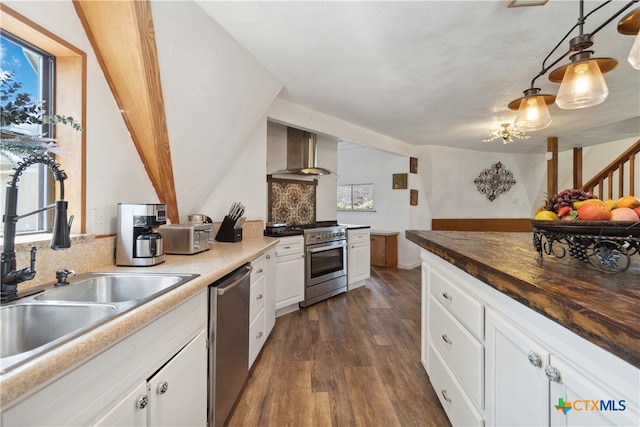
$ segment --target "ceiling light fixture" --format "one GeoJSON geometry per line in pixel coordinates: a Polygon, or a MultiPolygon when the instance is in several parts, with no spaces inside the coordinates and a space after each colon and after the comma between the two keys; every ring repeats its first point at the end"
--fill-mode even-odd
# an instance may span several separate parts
{"type": "Polygon", "coordinates": [[[628,60],[634,69],[640,70],[640,8],[638,8],[621,19],[617,27],[618,32],[625,35],[637,35],[631,49],[628,60]]]}
{"type": "Polygon", "coordinates": [[[506,144],[514,142],[514,138],[519,139],[528,139],[531,137],[526,136],[524,132],[513,126],[508,123],[502,123],[500,129],[497,129],[490,132],[490,137],[487,139],[481,141],[484,142],[490,142],[497,139],[502,139],[503,143],[506,144]]]}
{"type": "Polygon", "coordinates": [[[619,64],[614,58],[592,58],[593,51],[588,50],[593,44],[593,36],[627,9],[640,0],[631,0],[589,34],[584,34],[583,27],[588,17],[593,13],[612,1],[606,1],[584,16],[584,0],[580,0],[580,15],[577,22],[551,51],[543,61],[541,71],[532,79],[530,88],[524,91],[525,96],[513,101],[507,106],[511,109],[519,111],[515,122],[517,128],[529,131],[544,129],[552,123],[547,106],[554,102],[562,109],[573,109],[582,108],[599,104],[608,96],[608,89],[602,74],[612,70],[619,64]],[[540,94],[540,89],[534,87],[535,80],[546,73],[570,54],[571,63],[552,71],[549,75],[549,81],[562,83],[557,96],[540,94]],[[549,59],[576,28],[579,28],[579,35],[571,39],[569,49],[549,65],[545,65],[549,59]]]}

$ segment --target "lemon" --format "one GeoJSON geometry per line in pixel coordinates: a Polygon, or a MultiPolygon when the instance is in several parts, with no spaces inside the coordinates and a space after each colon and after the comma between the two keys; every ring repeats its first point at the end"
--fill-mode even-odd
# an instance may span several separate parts
{"type": "Polygon", "coordinates": [[[604,203],[606,207],[610,210],[616,209],[617,207],[617,202],[611,199],[609,199],[604,202],[604,203]]]}
{"type": "Polygon", "coordinates": [[[544,210],[542,210],[536,214],[534,219],[537,220],[558,220],[560,219],[556,213],[552,211],[544,210]]]}

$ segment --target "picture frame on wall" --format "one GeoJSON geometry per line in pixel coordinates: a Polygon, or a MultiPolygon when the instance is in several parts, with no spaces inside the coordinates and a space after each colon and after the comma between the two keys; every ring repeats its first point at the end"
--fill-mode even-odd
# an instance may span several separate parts
{"type": "Polygon", "coordinates": [[[410,173],[418,173],[418,159],[414,157],[410,157],[410,173]]]}
{"type": "Polygon", "coordinates": [[[397,174],[393,174],[392,188],[395,189],[407,189],[408,183],[408,174],[406,173],[401,173],[397,174]]]}
{"type": "Polygon", "coordinates": [[[410,205],[413,206],[417,206],[418,204],[418,190],[411,189],[410,192],[410,205]]]}

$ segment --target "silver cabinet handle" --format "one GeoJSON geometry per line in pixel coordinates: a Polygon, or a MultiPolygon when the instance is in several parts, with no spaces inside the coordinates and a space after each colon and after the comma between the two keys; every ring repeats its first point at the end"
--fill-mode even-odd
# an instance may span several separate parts
{"type": "Polygon", "coordinates": [[[550,381],[555,382],[560,382],[560,374],[558,370],[554,367],[549,365],[546,365],[544,369],[546,375],[550,381]]]}
{"type": "Polygon", "coordinates": [[[292,247],[290,246],[285,246],[284,249],[289,249],[292,247]]]}
{"type": "Polygon", "coordinates": [[[261,294],[257,296],[256,299],[257,300],[259,300],[263,298],[263,295],[261,294]]]}
{"type": "Polygon", "coordinates": [[[271,255],[266,255],[266,259],[271,259],[271,255]]]}
{"type": "Polygon", "coordinates": [[[443,397],[447,402],[451,403],[452,401],[453,400],[449,397],[447,392],[446,389],[440,390],[443,397]]]}
{"type": "Polygon", "coordinates": [[[452,301],[453,297],[446,292],[443,292],[442,295],[444,298],[450,301],[452,301]]]}
{"type": "Polygon", "coordinates": [[[163,394],[167,392],[168,388],[168,383],[165,381],[158,385],[157,391],[159,394],[163,394]]]}
{"type": "Polygon", "coordinates": [[[255,272],[258,274],[259,274],[263,273],[263,269],[259,269],[255,272]]]}
{"type": "Polygon", "coordinates": [[[532,366],[539,367],[541,366],[541,357],[536,353],[532,351],[531,350],[528,354],[528,359],[532,366]]]}
{"type": "Polygon", "coordinates": [[[261,332],[260,332],[256,335],[256,339],[258,339],[262,337],[263,333],[261,332]]]}
{"type": "Polygon", "coordinates": [[[139,409],[145,409],[148,404],[149,400],[147,395],[144,395],[139,397],[136,403],[136,407],[139,409]]]}
{"type": "Polygon", "coordinates": [[[444,334],[442,335],[442,339],[443,339],[445,343],[450,344],[450,345],[453,344],[452,340],[450,340],[446,334],[444,334]]]}

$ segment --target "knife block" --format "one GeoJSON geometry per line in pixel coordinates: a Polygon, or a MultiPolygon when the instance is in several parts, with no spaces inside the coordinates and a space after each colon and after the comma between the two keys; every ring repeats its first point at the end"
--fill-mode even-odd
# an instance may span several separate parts
{"type": "Polygon", "coordinates": [[[219,228],[218,232],[215,239],[221,242],[238,242],[242,240],[242,228],[234,229],[235,221],[228,216],[225,217],[219,228]]]}

